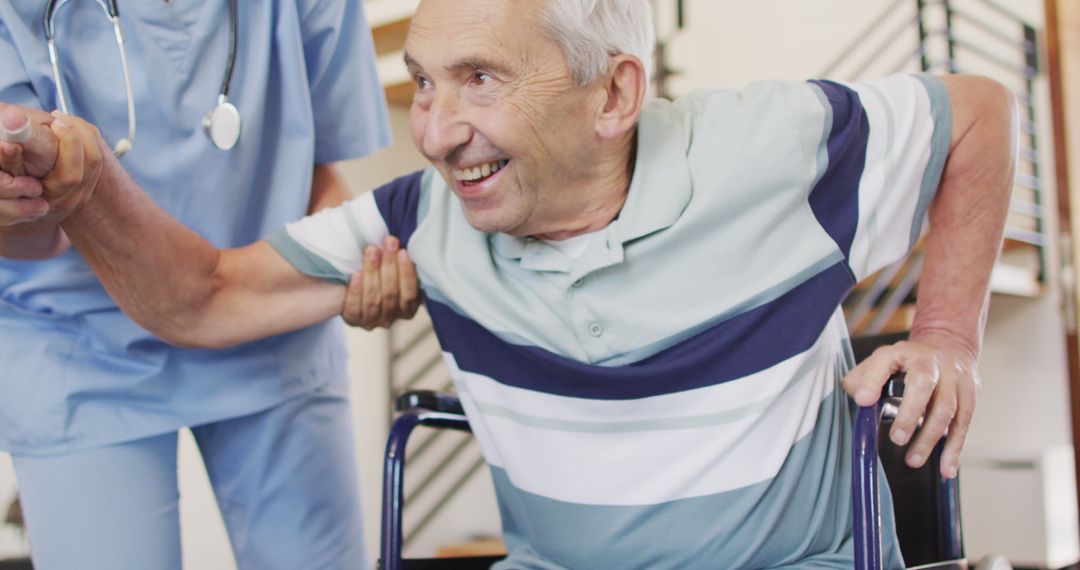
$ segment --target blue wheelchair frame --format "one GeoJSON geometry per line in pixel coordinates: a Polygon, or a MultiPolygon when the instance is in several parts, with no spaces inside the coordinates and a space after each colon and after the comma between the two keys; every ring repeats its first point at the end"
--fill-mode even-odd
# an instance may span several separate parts
{"type": "MultiPolygon", "coordinates": [[[[855,568],[861,570],[882,570],[882,548],[880,498],[880,473],[878,467],[880,434],[879,426],[891,421],[903,392],[903,374],[891,377],[883,389],[882,396],[874,405],[858,408],[855,415],[852,445],[852,491],[854,516],[853,525],[855,544],[855,568]]],[[[929,549],[937,564],[920,566],[920,568],[965,568],[959,504],[958,480],[944,478],[937,472],[944,439],[935,448],[930,461],[922,469],[924,474],[931,470],[933,501],[936,506],[936,532],[929,549]]],[[[902,457],[903,448],[892,446],[902,457]]],[[[897,481],[893,480],[892,485],[896,494],[897,481]]]]}
{"type": "MultiPolygon", "coordinates": [[[[904,449],[879,438],[879,425],[891,422],[903,391],[903,374],[897,374],[885,384],[881,398],[872,406],[858,408],[855,415],[852,445],[852,486],[854,513],[855,569],[860,570],[883,570],[880,501],[879,442],[883,450],[881,460],[887,472],[894,495],[928,494],[936,512],[933,520],[916,525],[932,529],[929,535],[919,536],[918,553],[913,557],[905,546],[899,511],[904,507],[898,503],[898,527],[905,558],[917,558],[921,568],[966,568],[960,523],[958,482],[954,479],[944,479],[937,471],[944,440],[939,443],[926,466],[916,470],[903,466],[904,449]],[[905,480],[890,473],[890,462],[893,470],[919,475],[919,480],[905,480]]],[[[406,393],[397,400],[396,407],[401,413],[391,427],[385,454],[380,570],[400,570],[404,568],[402,560],[405,450],[409,435],[419,425],[463,431],[471,431],[461,403],[454,395],[428,391],[406,393]]],[[[449,568],[464,570],[487,568],[502,557],[474,557],[410,562],[410,569],[449,568]]],[[[861,360],[877,346],[901,340],[905,336],[890,335],[853,341],[856,360],[861,360]]],[[[910,501],[920,506],[925,500],[910,501]]]]}

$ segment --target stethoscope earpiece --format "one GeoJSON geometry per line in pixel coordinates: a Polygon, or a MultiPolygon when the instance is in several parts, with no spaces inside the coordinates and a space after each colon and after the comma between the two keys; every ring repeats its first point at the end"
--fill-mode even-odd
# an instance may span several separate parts
{"type": "Polygon", "coordinates": [[[121,138],[116,144],[113,149],[114,155],[118,158],[122,156],[132,149],[133,145],[132,141],[127,138],[121,138]]]}

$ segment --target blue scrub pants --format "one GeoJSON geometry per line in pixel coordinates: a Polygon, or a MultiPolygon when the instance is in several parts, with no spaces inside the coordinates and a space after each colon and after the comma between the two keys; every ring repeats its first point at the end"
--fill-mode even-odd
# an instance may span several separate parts
{"type": "MultiPolygon", "coordinates": [[[[257,414],[192,428],[228,532],[238,566],[241,570],[355,569],[368,567],[362,539],[359,489],[349,407],[345,398],[311,393],[257,414]]],[[[13,457],[35,570],[181,570],[181,557],[177,478],[177,433],[54,457],[13,457]]]]}

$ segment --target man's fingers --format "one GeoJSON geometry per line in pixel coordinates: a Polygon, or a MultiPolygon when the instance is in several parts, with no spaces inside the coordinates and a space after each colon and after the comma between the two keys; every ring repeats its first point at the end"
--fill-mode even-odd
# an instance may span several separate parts
{"type": "Polygon", "coordinates": [[[80,126],[77,131],[82,141],[84,156],[84,162],[87,169],[93,168],[93,178],[96,179],[103,165],[103,161],[102,148],[100,144],[100,134],[96,126],[78,117],[71,116],[64,118],[80,126]]]}
{"type": "Polygon", "coordinates": [[[941,458],[941,474],[948,478],[955,478],[957,473],[964,444],[974,416],[976,396],[974,386],[962,383],[957,386],[957,409],[949,428],[947,439],[941,458]]]}
{"type": "Polygon", "coordinates": [[[918,427],[919,419],[924,415],[940,381],[940,371],[934,362],[924,359],[914,359],[902,363],[905,370],[904,395],[890,431],[890,439],[898,445],[906,445],[918,427]]]}
{"type": "Polygon", "coordinates": [[[19,107],[13,106],[8,106],[0,111],[0,140],[20,145],[31,141],[33,126],[29,118],[19,107]]]}
{"type": "Polygon", "coordinates": [[[22,146],[10,142],[2,142],[0,145],[0,170],[13,176],[17,177],[26,175],[22,157],[22,146]]]}
{"type": "Polygon", "coordinates": [[[940,472],[942,476],[949,479],[953,479],[957,476],[963,447],[970,427],[970,423],[963,423],[955,418],[953,424],[950,426],[940,461],[940,472]]]}
{"type": "MultiPolygon", "coordinates": [[[[939,390],[934,396],[924,416],[922,425],[907,452],[906,457],[907,464],[912,467],[920,467],[924,464],[938,442],[943,437],[952,421],[956,411],[956,402],[955,393],[949,390],[939,390]]],[[[907,394],[905,387],[905,399],[907,394]]]]}
{"type": "Polygon", "coordinates": [[[42,196],[44,190],[40,180],[26,176],[12,176],[4,172],[0,171],[0,200],[23,198],[38,198],[42,196]]]}
{"type": "Polygon", "coordinates": [[[46,215],[50,209],[49,204],[41,197],[43,193],[43,186],[39,180],[25,176],[14,177],[4,171],[0,171],[0,226],[5,226],[34,221],[46,215]]]}
{"type": "Polygon", "coordinates": [[[381,250],[375,246],[368,246],[364,252],[362,280],[363,287],[362,304],[362,327],[369,330],[377,326],[381,318],[381,310],[382,304],[379,269],[381,262],[381,250]]]}
{"type": "Polygon", "coordinates": [[[41,121],[35,119],[33,131],[30,141],[23,145],[23,153],[24,167],[28,175],[41,178],[56,168],[58,148],[58,141],[54,133],[48,126],[52,121],[47,114],[41,121]]]}
{"type": "Polygon", "coordinates": [[[22,147],[25,173],[38,178],[43,177],[54,169],[57,156],[57,141],[49,126],[54,120],[53,116],[41,110],[20,107],[12,105],[2,105],[0,109],[0,139],[16,143],[22,147]]]}
{"type": "Polygon", "coordinates": [[[55,169],[43,179],[46,199],[50,200],[62,196],[80,184],[84,177],[84,162],[85,156],[83,140],[81,136],[72,125],[71,118],[63,117],[55,120],[52,126],[53,133],[57,136],[58,150],[56,158],[55,169]]]}
{"type": "Polygon", "coordinates": [[[860,406],[871,405],[879,398],[881,387],[891,374],[902,370],[906,372],[904,394],[890,431],[890,440],[899,445],[908,445],[905,462],[912,467],[922,467],[943,437],[947,435],[941,458],[941,474],[946,477],[955,477],[966,436],[974,414],[977,388],[979,383],[974,361],[969,351],[955,349],[946,342],[925,339],[931,334],[924,333],[918,338],[880,348],[847,375],[844,381],[844,389],[854,396],[860,406]]]}
{"type": "Polygon", "coordinates": [[[880,397],[882,388],[890,376],[900,369],[897,349],[892,346],[886,346],[876,349],[873,354],[862,362],[851,371],[844,380],[844,389],[853,396],[858,405],[863,406],[873,405],[880,397]]]}
{"type": "Polygon", "coordinates": [[[363,282],[362,273],[358,271],[353,273],[350,277],[346,292],[346,296],[342,311],[342,316],[346,323],[352,326],[362,326],[362,302],[363,282]]]}
{"type": "Polygon", "coordinates": [[[397,253],[400,300],[400,310],[402,318],[407,319],[414,317],[420,305],[419,286],[416,268],[406,250],[402,249],[397,253]]]}
{"type": "Polygon", "coordinates": [[[399,243],[396,237],[388,236],[383,241],[383,253],[379,270],[382,302],[379,326],[388,327],[399,315],[398,253],[399,249],[399,243]]]}
{"type": "Polygon", "coordinates": [[[44,199],[38,198],[17,198],[13,199],[0,199],[0,227],[35,221],[39,219],[48,213],[49,209],[48,203],[44,199]]]}

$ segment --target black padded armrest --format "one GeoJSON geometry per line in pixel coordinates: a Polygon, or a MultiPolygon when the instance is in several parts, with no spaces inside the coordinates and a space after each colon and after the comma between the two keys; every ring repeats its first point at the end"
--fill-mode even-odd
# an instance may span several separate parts
{"type": "Polygon", "coordinates": [[[464,410],[457,395],[429,390],[418,390],[404,393],[396,399],[395,408],[399,412],[409,409],[418,408],[432,411],[464,415],[464,410]]]}
{"type": "Polygon", "coordinates": [[[882,389],[882,398],[888,399],[893,398],[903,398],[905,383],[904,384],[905,376],[904,371],[891,376],[884,385],[882,389]]]}

